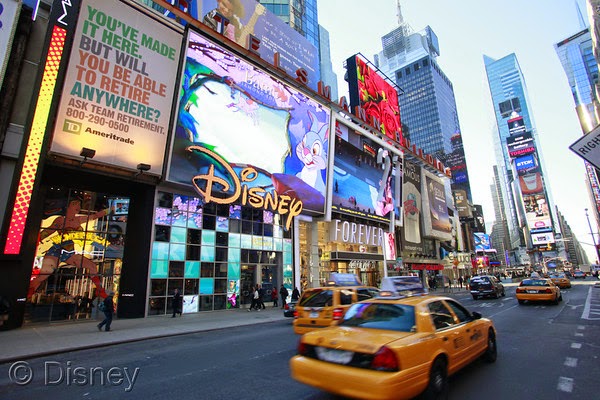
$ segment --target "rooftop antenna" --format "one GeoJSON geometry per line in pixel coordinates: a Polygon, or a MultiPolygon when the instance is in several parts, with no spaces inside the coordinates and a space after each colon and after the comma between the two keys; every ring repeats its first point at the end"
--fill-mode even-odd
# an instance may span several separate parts
{"type": "Polygon", "coordinates": [[[581,31],[582,30],[588,27],[588,22],[587,24],[584,18],[580,7],[576,0],[574,0],[577,11],[580,27],[581,31]]]}
{"type": "Polygon", "coordinates": [[[403,25],[404,21],[402,14],[400,2],[400,0],[397,0],[397,13],[398,25],[401,26],[403,25]]]}

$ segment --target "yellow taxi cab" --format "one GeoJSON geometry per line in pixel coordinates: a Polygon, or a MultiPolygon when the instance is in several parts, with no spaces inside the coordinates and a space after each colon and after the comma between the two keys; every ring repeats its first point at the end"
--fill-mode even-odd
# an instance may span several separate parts
{"type": "Polygon", "coordinates": [[[363,285],[355,274],[348,274],[332,273],[327,286],[307,289],[303,292],[295,307],[293,326],[295,334],[303,334],[316,329],[325,328],[338,323],[342,318],[349,307],[356,302],[372,298],[380,292],[378,288],[363,285]]]}
{"type": "Polygon", "coordinates": [[[295,380],[333,394],[345,397],[368,399],[408,399],[423,394],[429,398],[447,395],[449,376],[480,357],[489,362],[494,362],[497,356],[496,331],[492,321],[483,317],[478,313],[469,311],[457,301],[449,297],[428,295],[418,277],[394,277],[384,279],[379,297],[353,304],[337,326],[307,333],[300,338],[297,353],[290,361],[291,376],[295,380]]]}
{"type": "Polygon", "coordinates": [[[516,289],[516,297],[519,304],[524,304],[527,300],[528,302],[539,301],[550,301],[557,305],[562,299],[562,294],[560,289],[550,278],[527,278],[522,281],[516,289]]]}
{"type": "Polygon", "coordinates": [[[552,274],[551,273],[550,278],[555,285],[562,289],[567,288],[571,288],[571,282],[564,273],[559,273],[557,274],[552,274]]]}

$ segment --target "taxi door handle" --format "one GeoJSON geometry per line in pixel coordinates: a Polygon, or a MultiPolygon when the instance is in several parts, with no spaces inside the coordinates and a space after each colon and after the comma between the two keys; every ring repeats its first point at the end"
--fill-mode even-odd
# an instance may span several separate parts
{"type": "Polygon", "coordinates": [[[466,332],[470,332],[470,329],[466,329],[466,332]]]}
{"type": "Polygon", "coordinates": [[[447,337],[443,337],[442,340],[444,341],[448,341],[448,338],[447,337]]]}

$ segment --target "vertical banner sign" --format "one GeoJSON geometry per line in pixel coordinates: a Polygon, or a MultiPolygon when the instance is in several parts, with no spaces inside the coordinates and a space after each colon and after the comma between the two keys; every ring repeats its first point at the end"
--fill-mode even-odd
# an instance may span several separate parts
{"type": "Polygon", "coordinates": [[[439,179],[427,171],[423,170],[424,206],[424,228],[426,236],[434,237],[440,240],[448,241],[452,239],[452,227],[449,216],[445,191],[444,182],[439,179]]]}
{"type": "Polygon", "coordinates": [[[44,64],[41,81],[24,157],[15,197],[4,250],[4,254],[16,255],[20,253],[23,237],[39,163],[53,97],[68,33],[72,32],[79,4],[76,0],[68,2],[56,0],[53,5],[48,27],[51,36],[47,41],[48,47],[44,64]]]}
{"type": "Polygon", "coordinates": [[[151,165],[148,173],[161,175],[181,45],[182,35],[118,0],[107,0],[101,1],[83,0],[56,121],[51,151],[69,156],[79,157],[83,147],[96,150],[94,161],[135,170],[140,163],[151,165]]]}
{"type": "Polygon", "coordinates": [[[421,167],[405,160],[403,177],[402,202],[402,209],[404,214],[403,227],[403,250],[408,253],[415,254],[423,253],[423,248],[421,228],[421,212],[422,208],[421,183],[421,167]]]}

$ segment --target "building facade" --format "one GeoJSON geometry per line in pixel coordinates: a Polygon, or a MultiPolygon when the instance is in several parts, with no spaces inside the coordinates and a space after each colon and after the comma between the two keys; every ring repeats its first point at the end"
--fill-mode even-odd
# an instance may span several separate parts
{"type": "Polygon", "coordinates": [[[497,60],[484,55],[484,62],[498,131],[494,133],[494,147],[498,171],[499,191],[504,210],[504,219],[508,227],[508,242],[511,254],[518,255],[523,253],[517,249],[527,249],[533,260],[513,259],[512,264],[540,263],[543,257],[556,256],[555,233],[560,233],[549,187],[544,183],[545,171],[543,154],[541,154],[538,135],[529,105],[525,81],[515,54],[510,54],[497,60]]]}
{"type": "Polygon", "coordinates": [[[15,36],[9,62],[37,65],[38,69],[23,77],[24,68],[11,68],[3,80],[2,93],[13,83],[24,81],[11,98],[9,125],[22,136],[3,130],[3,155],[16,145],[15,157],[3,157],[2,173],[10,190],[3,211],[0,294],[12,304],[5,330],[27,324],[97,318],[95,303],[113,292],[119,318],[134,318],[171,313],[173,291],[178,288],[184,296],[184,313],[244,308],[253,287],[260,284],[268,295],[273,287],[305,287],[322,285],[331,271],[357,274],[363,282],[376,286],[387,273],[413,273],[428,266],[440,268],[439,242],[451,238],[450,200],[443,190],[451,172],[441,163],[400,141],[391,142],[365,118],[349,113],[346,100],[335,102],[319,91],[310,71],[318,72],[318,57],[309,41],[304,44],[309,61],[292,67],[266,53],[255,39],[270,40],[262,23],[281,24],[276,32],[294,47],[304,39],[252,0],[242,2],[245,8],[230,16],[230,25],[212,10],[194,10],[157,0],[152,6],[128,0],[74,1],[66,10],[60,0],[42,4],[37,21],[31,22],[32,9],[20,13],[33,30],[15,36]],[[405,266],[398,256],[404,199],[410,207],[414,248],[405,266]],[[411,159],[413,197],[402,199],[404,158],[411,159]],[[113,31],[118,22],[129,29],[113,31]],[[33,76],[39,76],[34,84],[25,84],[33,76]],[[23,42],[28,51],[15,51],[23,42]]]}
{"type": "MultiPolygon", "coordinates": [[[[598,84],[598,63],[594,55],[592,38],[589,28],[585,28],[580,31],[554,45],[555,50],[564,69],[573,97],[577,114],[583,134],[587,134],[600,124],[600,104],[596,88],[598,84]]],[[[598,183],[598,170],[586,161],[584,161],[586,170],[586,179],[591,197],[591,203],[595,205],[593,215],[597,227],[600,220],[600,189],[598,183]]]]}

